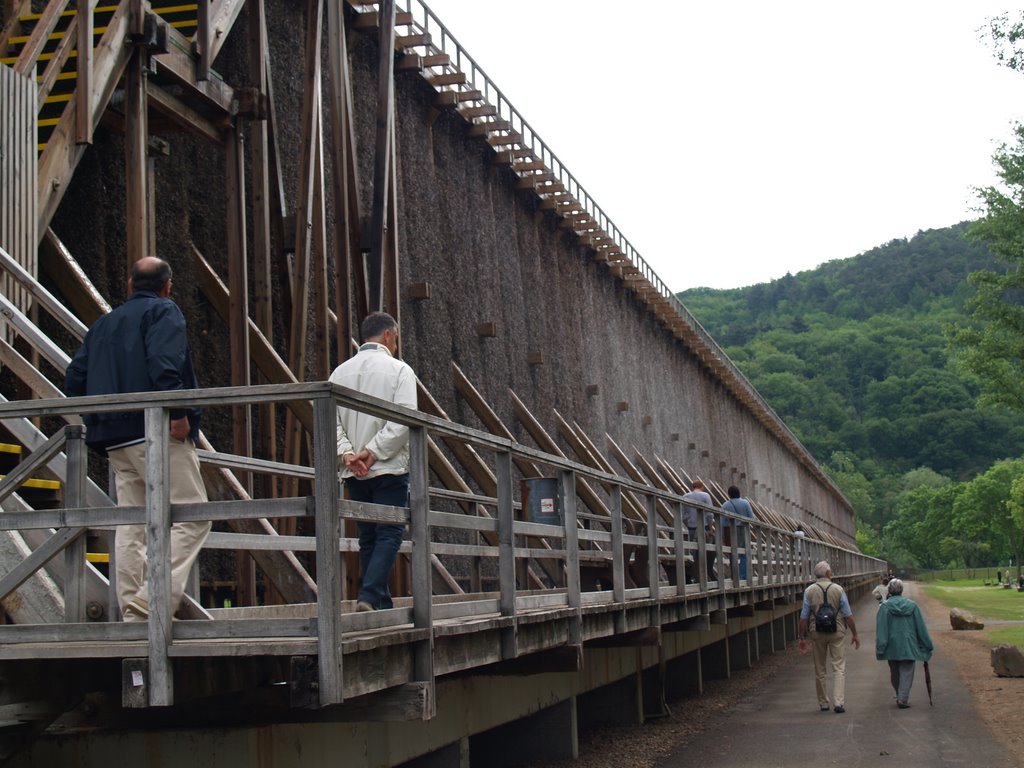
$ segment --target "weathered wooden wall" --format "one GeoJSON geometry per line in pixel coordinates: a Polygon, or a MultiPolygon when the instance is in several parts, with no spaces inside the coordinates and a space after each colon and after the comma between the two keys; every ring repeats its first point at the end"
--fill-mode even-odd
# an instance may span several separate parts
{"type": "MultiPolygon", "coordinates": [[[[603,449],[607,432],[631,455],[633,445],[650,458],[657,455],[690,473],[725,484],[737,483],[750,498],[793,517],[808,519],[853,542],[853,514],[835,488],[822,482],[717,381],[698,359],[657,322],[644,306],[548,213],[540,212],[532,192],[516,190],[514,175],[490,164],[492,152],[482,139],[467,137],[465,123],[452,112],[433,109],[435,91],[415,72],[396,73],[401,284],[430,283],[431,299],[413,301],[402,295],[403,354],[453,419],[479,426],[452,386],[451,363],[457,363],[521,440],[530,442],[515,420],[509,397],[510,387],[554,435],[553,409],[580,424],[603,449]],[[478,324],[497,323],[496,337],[480,338],[478,324]],[[540,352],[544,362],[530,364],[531,354],[540,352]]],[[[226,280],[224,160],[221,150],[191,136],[169,135],[170,156],[157,158],[157,252],[176,268],[175,297],[186,311],[204,385],[228,384],[227,329],[190,281],[190,241],[212,260],[226,280]]],[[[121,136],[102,127],[66,195],[53,227],[112,302],[119,302],[124,292],[124,213],[123,152],[121,136]]],[[[300,134],[303,21],[294,2],[274,0],[267,7],[282,166],[290,206],[294,206],[300,134]]],[[[370,203],[376,87],[376,46],[372,38],[354,34],[350,40],[363,205],[370,203]]],[[[245,18],[241,18],[214,67],[233,85],[245,85],[245,18]]],[[[230,445],[230,431],[219,442],[230,445]]]]}

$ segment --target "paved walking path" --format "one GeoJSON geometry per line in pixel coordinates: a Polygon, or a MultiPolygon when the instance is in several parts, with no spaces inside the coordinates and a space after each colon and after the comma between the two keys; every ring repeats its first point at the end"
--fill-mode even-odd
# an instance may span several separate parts
{"type": "MultiPolygon", "coordinates": [[[[704,768],[791,768],[795,766],[838,766],[842,768],[870,768],[877,765],[898,768],[936,768],[940,766],[965,766],[991,768],[1012,768],[1017,765],[1002,745],[992,737],[976,713],[968,691],[961,682],[952,660],[937,653],[930,663],[935,706],[929,706],[922,665],[918,662],[908,710],[898,710],[893,696],[887,664],[874,659],[876,602],[869,594],[853,605],[861,642],[860,650],[848,647],[846,671],[846,713],[820,712],[815,696],[813,662],[810,651],[788,672],[768,682],[755,696],[742,701],[699,736],[661,763],[660,768],[682,768],[697,764],[704,768]]],[[[914,585],[907,583],[907,597],[914,597],[914,585]]]]}

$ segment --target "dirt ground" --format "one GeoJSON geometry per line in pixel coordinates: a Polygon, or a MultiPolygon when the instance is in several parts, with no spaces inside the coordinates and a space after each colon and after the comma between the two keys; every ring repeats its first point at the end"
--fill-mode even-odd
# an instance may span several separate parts
{"type": "MultiPolygon", "coordinates": [[[[735,673],[731,679],[706,682],[703,696],[688,698],[670,705],[670,717],[652,721],[642,727],[613,727],[580,733],[580,755],[577,761],[544,762],[533,768],[610,768],[628,765],[632,768],[654,768],[662,758],[703,731],[717,715],[756,693],[767,682],[777,675],[786,673],[797,661],[799,656],[794,645],[784,652],[762,657],[752,670],[735,673]]],[[[993,673],[990,662],[989,646],[982,632],[952,631],[948,619],[949,609],[910,587],[908,597],[912,594],[924,611],[938,654],[954,659],[958,673],[970,690],[980,716],[993,735],[1003,743],[1020,764],[1024,766],[1024,736],[1016,719],[1008,714],[1024,711],[1024,679],[997,678],[993,673]]]]}
{"type": "Polygon", "coordinates": [[[1024,710],[1024,678],[998,678],[991,669],[990,645],[982,631],[953,631],[948,623],[949,609],[940,603],[925,596],[921,590],[915,590],[914,598],[924,611],[937,652],[953,659],[960,676],[970,691],[978,713],[992,734],[1003,743],[1020,764],[1024,766],[1024,734],[1020,729],[1017,714],[1024,710]]]}

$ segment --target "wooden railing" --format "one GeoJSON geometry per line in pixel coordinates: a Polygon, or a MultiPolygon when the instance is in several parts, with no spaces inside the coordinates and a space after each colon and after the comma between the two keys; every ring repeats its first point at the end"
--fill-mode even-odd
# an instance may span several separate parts
{"type": "MultiPolygon", "coordinates": [[[[6,595],[53,556],[66,549],[66,624],[0,626],[0,643],[6,657],[17,657],[19,644],[35,644],[25,654],[46,657],[46,644],[87,640],[111,642],[111,655],[148,656],[148,705],[174,702],[169,660],[176,642],[208,643],[279,638],[285,655],[317,655],[320,706],[343,701],[342,636],[351,631],[401,632],[413,655],[413,682],[432,686],[435,622],[491,616],[501,622],[503,658],[518,656],[516,624],[523,613],[547,612],[569,622],[570,642],[582,643],[582,614],[588,611],[620,612],[631,604],[649,605],[748,593],[754,598],[776,588],[797,588],[810,579],[810,565],[825,558],[843,578],[864,579],[881,572],[885,564],[854,551],[796,537],[771,525],[745,519],[750,542],[743,548],[725,546],[722,539],[689,541],[682,521],[683,497],[615,474],[599,471],[509,440],[386,403],[325,382],[19,402],[0,405],[0,420],[131,410],[145,411],[149,495],[144,507],[86,506],[86,454],[81,426],[62,428],[33,454],[17,474],[0,483],[0,504],[20,481],[56,455],[66,441],[66,461],[58,466],[66,485],[65,508],[46,511],[10,511],[0,516],[0,530],[56,529],[49,540],[0,581],[0,596],[6,595]],[[209,547],[316,552],[316,603],[285,618],[267,617],[197,621],[172,621],[169,608],[169,526],[174,521],[313,517],[316,536],[262,536],[212,533],[209,547]],[[312,466],[293,466],[246,457],[205,453],[207,462],[258,473],[289,474],[313,481],[310,496],[171,505],[167,483],[168,410],[198,406],[208,410],[293,401],[311,403],[314,416],[312,466]],[[408,508],[355,503],[340,497],[337,469],[336,423],[338,405],[380,416],[410,427],[410,492],[408,508]],[[150,614],[148,624],[84,623],[83,579],[85,530],[145,523],[149,532],[150,614]],[[342,519],[409,524],[409,541],[402,546],[411,558],[411,599],[397,599],[395,609],[356,614],[346,599],[340,553],[357,550],[357,542],[342,537],[342,519]],[[433,437],[461,441],[485,457],[498,479],[495,497],[429,487],[428,443],[433,437]],[[525,458],[557,480],[563,524],[530,522],[518,501],[515,462],[525,458]],[[479,568],[496,575],[497,590],[456,596],[434,595],[431,572],[439,558],[443,567],[479,568]],[[609,517],[581,512],[577,504],[579,482],[606,497],[609,517]],[[627,495],[644,514],[640,520],[622,513],[627,495]],[[748,556],[748,579],[739,579],[740,554],[748,556]],[[536,569],[539,559],[558,562],[556,569],[536,569]],[[117,651],[116,643],[135,641],[135,650],[117,651]],[[490,510],[490,517],[462,512],[462,508],[490,510]],[[717,575],[708,570],[709,554],[717,564],[717,575]],[[137,649],[139,640],[147,640],[144,654],[137,649]]],[[[717,530],[730,515],[712,507],[717,530]]],[[[232,654],[265,654],[263,645],[232,654]]]]}

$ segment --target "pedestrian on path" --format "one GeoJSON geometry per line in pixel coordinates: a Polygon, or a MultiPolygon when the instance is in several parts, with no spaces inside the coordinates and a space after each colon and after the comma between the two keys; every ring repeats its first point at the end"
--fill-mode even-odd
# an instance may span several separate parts
{"type": "Polygon", "coordinates": [[[830,657],[833,676],[833,693],[834,711],[840,714],[845,712],[845,683],[846,635],[849,630],[853,647],[859,650],[860,643],[855,622],[846,593],[841,586],[833,582],[831,566],[827,561],[821,561],[814,568],[815,582],[806,588],[800,615],[798,647],[801,653],[806,653],[808,635],[810,634],[815,670],[816,692],[820,711],[830,710],[830,700],[828,695],[826,662],[830,657]]]}
{"type": "MultiPolygon", "coordinates": [[[[401,507],[408,506],[409,472],[409,430],[407,426],[349,408],[339,407],[337,424],[338,454],[341,461],[341,475],[352,501],[401,507]]],[[[364,319],[361,326],[363,342],[355,356],[340,364],[329,377],[331,382],[410,409],[417,408],[416,376],[410,366],[397,358],[399,330],[397,321],[385,312],[373,312],[364,319]]],[[[362,580],[357,599],[357,611],[374,611],[394,607],[389,585],[390,574],[400,548],[405,525],[359,521],[357,525],[359,533],[359,550],[362,580]]]]}
{"type": "Polygon", "coordinates": [[[892,579],[888,584],[889,598],[879,606],[876,622],[876,659],[889,661],[891,686],[896,694],[898,709],[909,708],[909,693],[913,683],[916,659],[927,662],[931,657],[934,647],[918,605],[913,601],[902,596],[904,585],[900,579],[892,579]]]}

